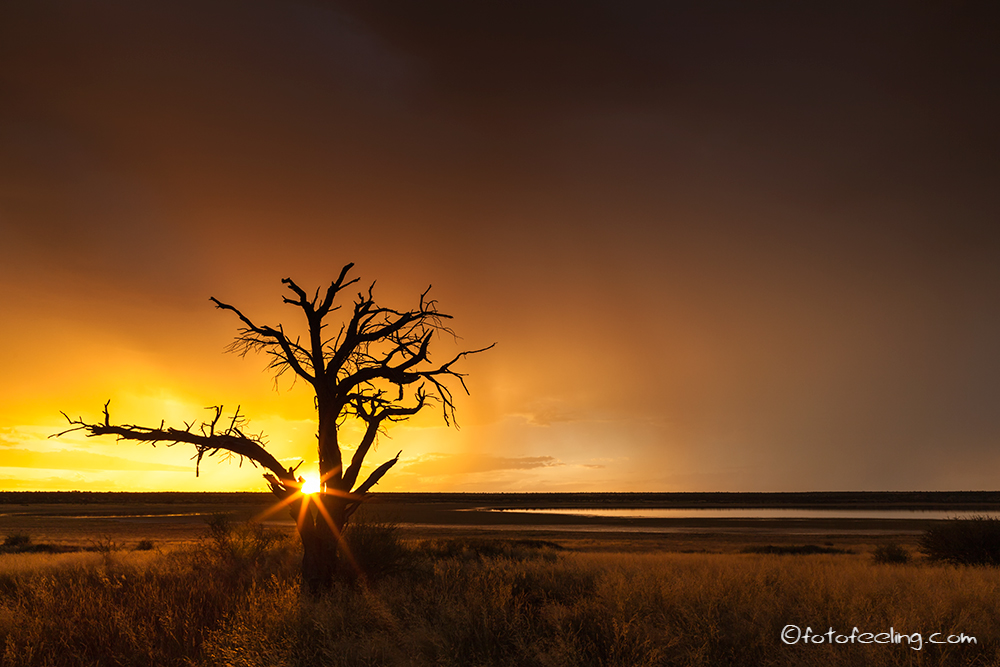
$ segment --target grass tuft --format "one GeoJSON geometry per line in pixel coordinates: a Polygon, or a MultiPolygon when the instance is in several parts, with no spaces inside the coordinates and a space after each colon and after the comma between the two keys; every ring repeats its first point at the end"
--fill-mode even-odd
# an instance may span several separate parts
{"type": "Polygon", "coordinates": [[[877,564],[905,564],[910,562],[911,556],[908,550],[900,545],[892,543],[880,545],[876,547],[872,554],[873,561],[877,564]]]}
{"type": "Polygon", "coordinates": [[[143,539],[138,542],[134,548],[134,550],[139,551],[150,551],[155,548],[155,544],[153,540],[147,539],[143,539]]]}

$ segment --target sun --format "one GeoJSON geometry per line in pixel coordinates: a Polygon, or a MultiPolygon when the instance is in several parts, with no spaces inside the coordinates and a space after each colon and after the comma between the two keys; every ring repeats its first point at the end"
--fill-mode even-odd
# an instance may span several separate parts
{"type": "Polygon", "coordinates": [[[302,493],[307,494],[312,494],[320,492],[320,485],[318,479],[314,477],[310,476],[305,478],[305,481],[302,486],[302,493]]]}

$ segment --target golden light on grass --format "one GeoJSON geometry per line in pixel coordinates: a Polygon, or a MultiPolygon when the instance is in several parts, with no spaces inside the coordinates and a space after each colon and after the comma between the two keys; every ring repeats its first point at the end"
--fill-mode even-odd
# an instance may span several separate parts
{"type": "Polygon", "coordinates": [[[652,667],[658,665],[768,664],[777,667],[863,664],[872,666],[996,664],[996,649],[986,638],[997,636],[1000,577],[996,568],[958,567],[926,563],[891,566],[874,565],[869,553],[789,556],[730,553],[529,552],[511,544],[518,558],[476,553],[477,540],[460,539],[454,551],[425,554],[434,567],[402,570],[369,585],[337,587],[335,594],[303,605],[300,579],[286,561],[299,555],[277,545],[259,569],[203,549],[178,550],[166,557],[158,551],[60,554],[6,554],[0,565],[0,579],[11,594],[4,602],[5,664],[61,664],[67,648],[97,664],[140,664],[131,658],[137,645],[149,647],[145,664],[231,664],[256,650],[264,653],[258,664],[308,664],[316,653],[347,657],[338,664],[358,664],[357,656],[391,664],[481,664],[482,655],[502,656],[509,664],[539,664],[538,656],[555,656],[551,664],[584,664],[606,655],[621,656],[620,664],[652,667]],[[978,642],[944,647],[923,643],[920,653],[908,644],[782,644],[781,633],[787,625],[831,628],[839,632],[895,630],[928,638],[933,631],[977,637],[978,642]],[[288,633],[288,641],[267,643],[260,640],[265,631],[288,633]],[[344,609],[375,609],[377,624],[370,615],[344,613],[344,609]],[[316,634],[315,627],[339,627],[342,631],[316,634]],[[424,623],[398,622],[399,618],[424,618],[424,623]],[[39,660],[9,660],[26,654],[39,660]]]}

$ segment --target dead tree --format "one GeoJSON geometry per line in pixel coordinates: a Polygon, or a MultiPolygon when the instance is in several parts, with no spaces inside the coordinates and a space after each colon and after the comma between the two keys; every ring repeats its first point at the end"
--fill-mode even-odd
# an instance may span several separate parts
{"type": "Polygon", "coordinates": [[[425,290],[415,309],[400,311],[377,305],[373,296],[374,283],[364,292],[357,293],[350,316],[333,335],[325,319],[343,306],[335,304],[340,293],[359,279],[346,280],[353,264],[347,264],[322,296],[318,288],[312,298],[290,278],[281,280],[291,293],[282,301],[303,311],[307,327],[307,339],[290,336],[283,327],[260,326],[233,306],[211,297],[217,308],[235,313],[242,325],[229,349],[242,355],[255,351],[270,356],[269,368],[278,377],[289,371],[312,385],[318,420],[318,452],[321,492],[308,497],[302,493],[303,478],[296,476],[297,468],[285,468],[265,448],[262,437],[244,433],[245,421],[238,408],[231,420],[222,420],[222,407],[215,408],[214,418],[197,426],[188,423],[182,428],[112,425],[107,403],[100,424],[67,417],[74,430],[84,430],[89,436],[114,435],[123,440],[192,444],[195,448],[196,473],[203,457],[217,455],[246,459],[268,471],[264,475],[281,506],[287,506],[296,522],[304,551],[302,569],[304,583],[313,594],[329,589],[334,577],[341,548],[341,535],[349,518],[380,478],[398,461],[398,456],[381,464],[358,484],[364,460],[387,424],[407,419],[433,403],[439,404],[445,423],[454,424],[455,406],[449,383],[457,382],[468,394],[463,375],[453,368],[464,357],[493,347],[461,352],[443,364],[430,363],[429,351],[434,334],[455,335],[444,323],[451,317],[441,312],[425,290]],[[341,425],[351,417],[362,421],[365,432],[345,467],[339,435],[341,425]]]}

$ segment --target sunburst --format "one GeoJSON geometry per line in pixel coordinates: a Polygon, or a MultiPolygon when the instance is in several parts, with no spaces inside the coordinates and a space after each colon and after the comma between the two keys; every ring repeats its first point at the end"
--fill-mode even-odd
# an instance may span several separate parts
{"type": "Polygon", "coordinates": [[[338,469],[329,472],[323,477],[318,480],[313,477],[306,478],[300,477],[297,484],[284,482],[286,488],[298,488],[283,499],[278,501],[256,516],[253,521],[261,522],[293,504],[297,501],[301,501],[296,519],[299,528],[301,529],[310,511],[310,504],[326,524],[327,524],[337,540],[341,553],[359,576],[363,586],[367,587],[364,575],[355,558],[351,552],[335,522],[322,502],[320,497],[324,495],[334,495],[352,498],[352,494],[331,488],[323,489],[325,480],[340,470],[338,469]]]}
{"type": "Polygon", "coordinates": [[[321,487],[318,478],[311,476],[307,476],[301,488],[301,493],[307,495],[312,495],[321,491],[321,487]]]}

